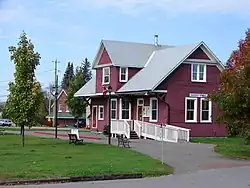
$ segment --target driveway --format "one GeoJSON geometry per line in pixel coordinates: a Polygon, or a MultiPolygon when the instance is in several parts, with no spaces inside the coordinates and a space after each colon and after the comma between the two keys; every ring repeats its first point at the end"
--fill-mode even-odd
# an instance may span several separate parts
{"type": "Polygon", "coordinates": [[[165,188],[163,187],[172,188],[183,188],[181,187],[190,188],[238,188],[236,187],[243,188],[250,188],[250,167],[234,167],[236,168],[231,168],[211,170],[199,171],[194,173],[173,175],[163,177],[153,178],[147,178],[135,180],[126,180],[110,181],[90,182],[86,182],[63,184],[38,185],[13,186],[16,188],[129,188],[127,187],[136,188],[165,188]]]}
{"type": "MultiPolygon", "coordinates": [[[[170,143],[164,142],[162,151],[162,142],[151,140],[137,139],[139,140],[131,140],[131,149],[144,154],[160,160],[163,158],[164,163],[169,165],[174,168],[174,174],[182,174],[187,173],[196,172],[200,170],[204,170],[222,168],[224,168],[250,166],[250,161],[228,159],[221,156],[213,151],[214,145],[206,144],[184,143],[170,143]]],[[[31,131],[26,131],[26,135],[30,135],[50,138],[55,136],[37,134],[31,131]]],[[[88,142],[101,143],[106,144],[108,139],[95,140],[91,139],[84,139],[88,142]]],[[[80,132],[80,136],[89,136],[90,133],[80,132]]],[[[112,144],[115,145],[117,144],[117,140],[112,138],[112,144]]],[[[68,139],[68,137],[58,137],[61,139],[68,139]]],[[[18,132],[10,131],[13,133],[20,133],[18,132]]],[[[65,135],[68,132],[64,132],[65,135]]],[[[62,132],[59,133],[63,134],[62,132]]]]}

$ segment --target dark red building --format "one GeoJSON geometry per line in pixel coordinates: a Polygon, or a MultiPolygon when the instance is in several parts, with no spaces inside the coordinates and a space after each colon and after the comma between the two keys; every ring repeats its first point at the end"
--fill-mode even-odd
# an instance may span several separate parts
{"type": "Polygon", "coordinates": [[[219,112],[215,104],[207,98],[208,94],[212,92],[219,84],[219,76],[224,67],[220,61],[204,42],[189,45],[175,46],[159,45],[156,39],[156,44],[146,44],[127,42],[103,40],[98,51],[93,63],[93,69],[95,69],[95,73],[92,79],[74,95],[77,97],[83,97],[91,99],[90,112],[91,112],[90,119],[91,129],[95,129],[102,130],[107,123],[108,125],[109,109],[108,96],[103,96],[104,88],[108,86],[112,87],[111,98],[111,115],[112,121],[129,121],[138,120],[141,122],[149,122],[152,124],[166,124],[191,129],[191,136],[226,136],[227,132],[224,125],[220,125],[216,122],[216,118],[219,112]]]}

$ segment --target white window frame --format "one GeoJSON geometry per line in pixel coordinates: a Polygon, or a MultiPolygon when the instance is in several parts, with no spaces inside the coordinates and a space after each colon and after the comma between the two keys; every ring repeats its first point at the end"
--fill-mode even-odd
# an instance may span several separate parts
{"type": "Polygon", "coordinates": [[[185,123],[197,123],[197,104],[198,98],[190,97],[186,97],[185,100],[185,123]],[[189,100],[194,100],[194,119],[192,120],[187,120],[187,101],[189,100]]]}
{"type": "Polygon", "coordinates": [[[206,98],[200,98],[200,122],[203,123],[212,123],[212,101],[206,98]],[[202,101],[209,101],[209,105],[208,103],[209,107],[209,112],[208,110],[209,114],[208,115],[209,119],[207,120],[202,120],[202,101]]]}
{"type": "Polygon", "coordinates": [[[122,98],[120,98],[119,103],[119,119],[122,120],[131,120],[131,102],[129,102],[129,119],[123,119],[122,116],[122,98]]]}
{"type": "Polygon", "coordinates": [[[69,108],[67,104],[66,107],[66,112],[69,112],[69,108]]]}
{"type": "Polygon", "coordinates": [[[119,70],[119,81],[122,82],[127,82],[128,80],[128,68],[126,67],[120,67],[119,70]],[[122,80],[122,69],[125,69],[126,73],[125,71],[125,80],[122,80]]]}
{"type": "Polygon", "coordinates": [[[102,83],[103,85],[111,83],[110,82],[110,67],[103,67],[102,72],[102,83]],[[105,77],[108,77],[109,78],[107,83],[106,81],[105,83],[105,77]],[[108,70],[108,75],[105,75],[105,70],[108,70]]]}
{"type": "Polygon", "coordinates": [[[59,106],[58,111],[58,112],[62,112],[62,104],[57,105],[59,106]]]}
{"type": "Polygon", "coordinates": [[[98,120],[104,120],[104,106],[103,105],[99,105],[98,108],[98,120]],[[102,114],[103,112],[103,117],[101,117],[101,107],[103,110],[102,114]]]}
{"type": "Polygon", "coordinates": [[[156,97],[152,97],[151,99],[150,97],[150,117],[149,121],[152,122],[157,122],[158,121],[159,109],[158,99],[156,97]],[[156,119],[152,119],[152,111],[156,109],[151,108],[153,107],[152,104],[153,100],[156,100],[157,101],[156,105],[157,103],[156,115],[156,119]]]}
{"type": "Polygon", "coordinates": [[[191,81],[194,82],[206,82],[207,72],[207,65],[206,64],[196,63],[192,63],[191,66],[191,81]],[[204,65],[204,71],[203,80],[201,80],[199,79],[200,75],[200,66],[203,65],[204,65]],[[195,79],[197,80],[193,79],[193,66],[196,65],[197,65],[197,79],[195,79]]]}
{"type": "Polygon", "coordinates": [[[112,118],[112,114],[111,112],[111,116],[111,120],[117,120],[117,99],[111,99],[111,108],[110,108],[111,110],[112,111],[110,112],[115,111],[115,118],[112,118]],[[115,109],[112,109],[112,101],[115,101],[116,106],[115,109]]]}

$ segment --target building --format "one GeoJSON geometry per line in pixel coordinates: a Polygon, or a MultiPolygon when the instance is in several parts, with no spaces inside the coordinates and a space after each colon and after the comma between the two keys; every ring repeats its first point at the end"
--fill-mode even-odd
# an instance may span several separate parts
{"type": "MultiPolygon", "coordinates": [[[[77,120],[71,113],[69,108],[68,107],[66,102],[67,96],[67,94],[65,90],[63,89],[62,88],[58,96],[58,124],[61,128],[62,127],[72,126],[76,124],[77,120]]],[[[52,122],[54,119],[54,113],[53,113],[55,109],[54,106],[54,104],[53,103],[51,107],[52,109],[52,113],[45,117],[52,122]]],[[[85,119],[85,117],[80,117],[83,118],[85,119]]]]}
{"type": "Polygon", "coordinates": [[[191,136],[226,136],[227,132],[225,126],[215,122],[219,111],[215,104],[206,98],[219,84],[219,76],[224,67],[220,61],[204,42],[200,42],[195,44],[176,46],[160,45],[158,42],[158,36],[155,36],[155,43],[151,44],[147,44],[128,42],[106,40],[102,40],[98,51],[93,63],[93,68],[95,72],[92,79],[75,94],[76,97],[84,97],[91,100],[90,108],[91,110],[91,129],[102,130],[109,121],[109,105],[108,94],[104,95],[108,86],[112,86],[111,97],[111,116],[112,122],[123,120],[128,121],[138,120],[142,122],[149,122],[156,125],[163,123],[180,127],[191,129],[191,136]]]}

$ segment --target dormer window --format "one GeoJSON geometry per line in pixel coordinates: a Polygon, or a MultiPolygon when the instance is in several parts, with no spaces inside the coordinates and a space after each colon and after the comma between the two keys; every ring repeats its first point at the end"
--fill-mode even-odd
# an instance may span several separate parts
{"type": "Polygon", "coordinates": [[[103,68],[102,83],[105,84],[109,84],[110,82],[110,67],[105,67],[103,68]]]}
{"type": "Polygon", "coordinates": [[[120,67],[119,76],[119,78],[120,82],[127,82],[128,80],[128,68],[120,67]]]}
{"type": "Polygon", "coordinates": [[[191,81],[194,82],[206,82],[206,65],[204,64],[192,64],[191,69],[191,81]]]}

